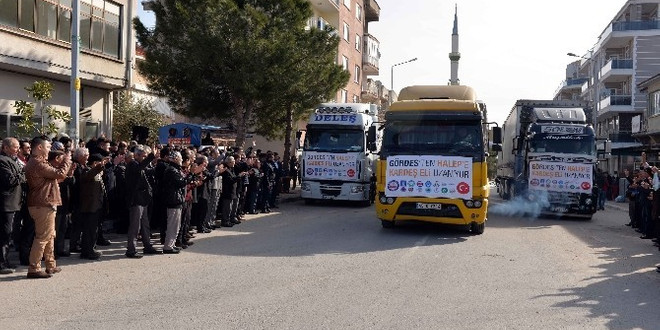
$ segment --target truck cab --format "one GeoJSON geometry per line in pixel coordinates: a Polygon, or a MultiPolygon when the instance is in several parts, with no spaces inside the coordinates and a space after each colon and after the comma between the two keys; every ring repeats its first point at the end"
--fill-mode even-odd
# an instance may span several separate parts
{"type": "Polygon", "coordinates": [[[373,177],[377,148],[371,151],[366,141],[367,134],[370,128],[377,126],[376,122],[378,110],[376,105],[355,103],[322,103],[311,116],[308,123],[302,150],[301,173],[301,197],[308,203],[318,200],[342,200],[359,202],[365,205],[370,205],[375,195],[375,185],[373,177]]]}

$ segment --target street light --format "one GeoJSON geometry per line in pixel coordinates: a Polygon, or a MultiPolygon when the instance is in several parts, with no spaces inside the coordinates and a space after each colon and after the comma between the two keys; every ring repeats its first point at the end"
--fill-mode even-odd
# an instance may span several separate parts
{"type": "Polygon", "coordinates": [[[391,66],[391,86],[389,96],[389,104],[393,103],[392,102],[392,93],[394,89],[393,88],[393,71],[394,67],[405,64],[411,62],[415,61],[418,59],[416,58],[412,58],[412,59],[402,62],[395,64],[391,66]]]}

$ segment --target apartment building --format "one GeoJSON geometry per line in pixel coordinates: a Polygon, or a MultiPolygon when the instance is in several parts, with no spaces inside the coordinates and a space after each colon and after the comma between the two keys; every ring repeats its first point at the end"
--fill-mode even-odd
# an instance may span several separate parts
{"type": "MultiPolygon", "coordinates": [[[[15,125],[18,120],[13,105],[16,100],[29,100],[24,88],[39,80],[50,81],[54,86],[53,98],[48,103],[59,110],[70,111],[71,45],[72,0],[15,0],[0,2],[0,87],[0,136],[9,136],[15,134],[15,125]]],[[[136,0],[80,0],[80,46],[79,69],[81,81],[80,97],[80,138],[89,138],[105,134],[111,137],[112,123],[112,91],[130,87],[131,82],[134,42],[130,19],[136,11],[136,0]]],[[[72,134],[73,129],[62,124],[60,130],[72,134]]],[[[40,122],[40,113],[35,119],[40,122]]]]}
{"type": "Polygon", "coordinates": [[[368,27],[370,22],[379,21],[380,8],[376,0],[309,0],[314,14],[309,20],[309,26],[323,28],[327,25],[331,25],[340,38],[340,43],[338,47],[337,63],[341,65],[352,74],[346,86],[338,91],[334,102],[355,102],[372,103],[385,105],[387,101],[387,91],[380,82],[367,77],[379,75],[380,48],[378,39],[369,33],[368,27]]]}
{"type": "MultiPolygon", "coordinates": [[[[612,152],[610,156],[603,152],[601,159],[601,167],[611,172],[633,167],[642,150],[650,150],[649,141],[649,133],[660,130],[649,126],[649,112],[649,96],[646,90],[640,88],[640,83],[651,78],[660,72],[660,21],[658,15],[660,0],[628,0],[601,33],[592,49],[583,55],[572,55],[582,59],[567,66],[567,78],[556,91],[555,98],[579,98],[591,101],[596,110],[593,120],[598,138],[611,141],[612,152]]],[[[647,153],[651,161],[658,162],[658,153],[647,153]]],[[[602,150],[605,145],[601,142],[599,146],[602,150]]]]}

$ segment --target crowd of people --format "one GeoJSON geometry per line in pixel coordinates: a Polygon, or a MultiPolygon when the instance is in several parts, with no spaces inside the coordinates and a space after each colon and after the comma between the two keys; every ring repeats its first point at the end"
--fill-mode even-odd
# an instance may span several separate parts
{"type": "Polygon", "coordinates": [[[36,137],[30,141],[7,138],[3,139],[0,155],[0,204],[3,208],[0,224],[0,274],[15,273],[16,266],[8,257],[12,247],[18,251],[18,262],[28,267],[27,278],[48,278],[62,270],[56,264],[56,259],[80,252],[80,258],[94,260],[101,258],[102,254],[96,247],[113,244],[105,236],[107,224],[112,223],[112,230],[127,237],[125,257],[139,259],[145,254],[176,254],[191,245],[196,234],[210,233],[214,229],[240,224],[246,214],[267,213],[278,206],[278,195],[296,187],[298,164],[295,155],[287,162],[282,162],[276,152],[239,148],[222,148],[215,146],[201,148],[164,145],[143,146],[135,142],[114,142],[102,137],[75,144],[68,136],[56,138],[36,137]],[[142,242],[142,252],[138,252],[138,241],[142,242]],[[161,249],[154,248],[159,237],[161,249]]]}

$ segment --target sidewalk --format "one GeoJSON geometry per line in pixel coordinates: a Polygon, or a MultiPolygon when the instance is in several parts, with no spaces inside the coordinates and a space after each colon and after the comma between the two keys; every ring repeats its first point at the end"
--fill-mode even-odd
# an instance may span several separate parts
{"type": "Polygon", "coordinates": [[[628,212],[628,207],[629,209],[628,202],[628,201],[620,203],[619,203],[612,201],[606,201],[605,204],[606,209],[608,208],[613,209],[620,210],[618,211],[628,212]]]}
{"type": "Polygon", "coordinates": [[[281,192],[279,195],[278,200],[281,203],[285,203],[294,202],[300,200],[301,200],[301,192],[299,184],[295,189],[291,189],[289,193],[285,193],[281,192]]]}

